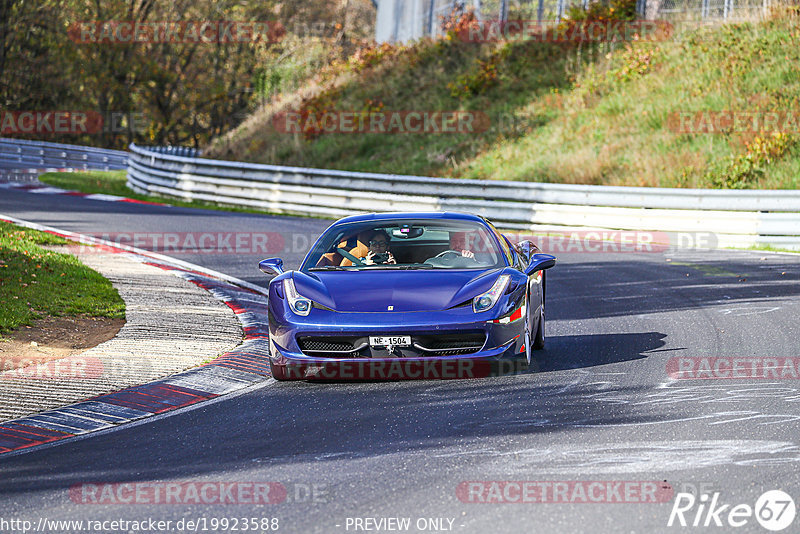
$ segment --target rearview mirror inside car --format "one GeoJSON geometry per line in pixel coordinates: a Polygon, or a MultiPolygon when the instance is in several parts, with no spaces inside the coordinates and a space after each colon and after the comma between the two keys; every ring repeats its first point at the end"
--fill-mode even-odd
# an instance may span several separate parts
{"type": "Polygon", "coordinates": [[[405,225],[397,229],[392,230],[392,235],[397,238],[402,239],[411,239],[419,237],[424,233],[424,227],[405,225]]]}

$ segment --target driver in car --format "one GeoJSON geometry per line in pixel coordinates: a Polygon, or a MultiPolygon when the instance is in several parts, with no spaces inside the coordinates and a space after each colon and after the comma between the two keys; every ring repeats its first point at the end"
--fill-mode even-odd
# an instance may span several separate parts
{"type": "Polygon", "coordinates": [[[395,264],[397,263],[393,255],[389,249],[389,236],[384,230],[375,230],[370,236],[368,244],[369,250],[365,258],[361,258],[365,265],[388,264],[395,264]]]}
{"type": "Polygon", "coordinates": [[[450,242],[449,246],[451,250],[461,253],[461,256],[466,258],[475,259],[475,253],[469,250],[468,240],[469,240],[466,232],[450,232],[450,242]]]}

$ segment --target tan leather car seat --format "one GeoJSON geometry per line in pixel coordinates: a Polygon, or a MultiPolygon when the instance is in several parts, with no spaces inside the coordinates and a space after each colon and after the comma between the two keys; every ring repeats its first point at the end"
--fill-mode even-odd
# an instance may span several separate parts
{"type": "Polygon", "coordinates": [[[315,267],[335,266],[339,266],[344,256],[336,252],[323,254],[315,267]]]}
{"type": "MultiPolygon", "coordinates": [[[[320,257],[316,266],[318,267],[329,266],[339,266],[344,258],[340,253],[336,252],[331,252],[325,253],[320,257]]],[[[341,241],[337,246],[337,248],[341,248],[347,250],[348,248],[348,239],[346,239],[341,241]]],[[[351,237],[349,240],[353,240],[351,237]]]]}
{"type": "MultiPolygon", "coordinates": [[[[351,248],[348,252],[358,258],[365,258],[369,252],[369,248],[368,244],[369,238],[373,231],[368,232],[363,232],[358,234],[357,239],[357,243],[355,247],[351,248]]],[[[352,266],[353,262],[347,258],[343,258],[340,264],[342,266],[352,266]]]]}

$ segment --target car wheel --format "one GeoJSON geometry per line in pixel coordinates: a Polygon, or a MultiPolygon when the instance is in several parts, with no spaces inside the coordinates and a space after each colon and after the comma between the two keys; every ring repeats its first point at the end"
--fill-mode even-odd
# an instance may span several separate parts
{"type": "Polygon", "coordinates": [[[540,315],[536,335],[534,339],[533,345],[533,349],[540,350],[544,348],[545,344],[545,314],[544,301],[542,301],[540,315]]]}
{"type": "Polygon", "coordinates": [[[530,307],[530,303],[529,298],[526,303],[528,312],[526,313],[525,322],[524,340],[525,352],[528,367],[530,367],[532,360],[531,334],[530,307]]]}

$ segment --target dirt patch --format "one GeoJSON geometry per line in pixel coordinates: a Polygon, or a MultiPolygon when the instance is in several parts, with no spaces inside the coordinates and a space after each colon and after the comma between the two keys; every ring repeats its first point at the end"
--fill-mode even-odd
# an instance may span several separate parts
{"type": "Polygon", "coordinates": [[[0,340],[0,372],[74,355],[96,346],[114,337],[125,323],[124,319],[97,318],[81,316],[65,316],[63,317],[46,317],[35,321],[33,326],[21,327],[0,340]]]}

